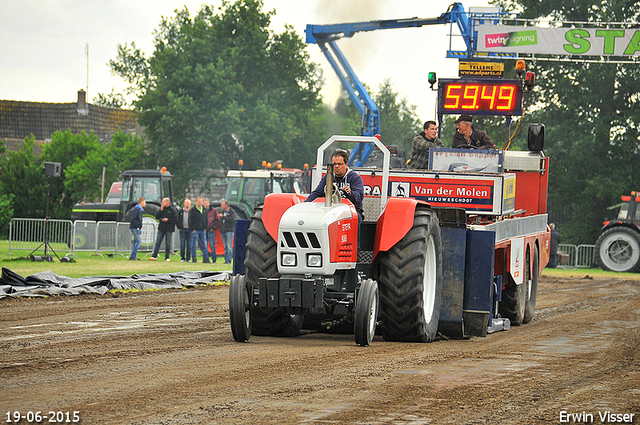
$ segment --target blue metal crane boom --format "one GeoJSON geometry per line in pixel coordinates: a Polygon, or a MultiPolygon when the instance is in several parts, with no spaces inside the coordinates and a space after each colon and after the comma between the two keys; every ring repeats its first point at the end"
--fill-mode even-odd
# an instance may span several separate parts
{"type": "MultiPolygon", "coordinates": [[[[461,58],[472,57],[475,52],[473,28],[470,20],[461,3],[455,3],[449,6],[448,11],[435,18],[419,18],[383,20],[325,25],[306,25],[306,42],[318,44],[320,48],[336,73],[351,100],[358,110],[362,117],[361,136],[374,136],[380,133],[380,120],[379,109],[357,76],[336,44],[337,40],[344,37],[352,37],[355,33],[385,29],[419,27],[427,25],[456,23],[465,42],[467,49],[463,51],[447,51],[447,57],[461,58]]],[[[352,151],[350,158],[350,165],[359,166],[365,162],[374,148],[374,144],[368,144],[364,147],[358,146],[352,151]]]]}

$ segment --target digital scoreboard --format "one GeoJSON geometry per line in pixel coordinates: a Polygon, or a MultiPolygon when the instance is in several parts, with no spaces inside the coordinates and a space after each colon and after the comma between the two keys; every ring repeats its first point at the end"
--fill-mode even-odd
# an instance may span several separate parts
{"type": "Polygon", "coordinates": [[[463,79],[438,79],[438,114],[460,114],[483,115],[495,115],[518,116],[522,115],[523,105],[523,89],[519,80],[486,79],[463,79]]]}

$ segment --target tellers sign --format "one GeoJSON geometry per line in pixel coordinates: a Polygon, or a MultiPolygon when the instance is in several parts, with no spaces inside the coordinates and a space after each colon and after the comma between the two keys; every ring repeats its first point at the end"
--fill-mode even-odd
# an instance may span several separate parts
{"type": "Polygon", "coordinates": [[[519,80],[481,79],[439,79],[438,84],[438,114],[455,114],[488,115],[500,115],[517,116],[522,115],[523,92],[519,80]]]}

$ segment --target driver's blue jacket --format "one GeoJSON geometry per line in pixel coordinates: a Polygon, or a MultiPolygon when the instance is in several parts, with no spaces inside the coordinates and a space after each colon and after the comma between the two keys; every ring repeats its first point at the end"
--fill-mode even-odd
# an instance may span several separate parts
{"type": "MultiPolygon", "coordinates": [[[[354,206],[360,217],[360,222],[364,217],[363,201],[364,195],[364,187],[362,178],[360,175],[348,168],[344,176],[339,178],[334,176],[334,182],[340,191],[341,197],[349,200],[354,206]],[[351,191],[349,195],[345,194],[344,187],[348,185],[351,191]]],[[[305,202],[310,202],[314,200],[325,196],[326,174],[321,180],[317,187],[310,193],[305,202]]]]}

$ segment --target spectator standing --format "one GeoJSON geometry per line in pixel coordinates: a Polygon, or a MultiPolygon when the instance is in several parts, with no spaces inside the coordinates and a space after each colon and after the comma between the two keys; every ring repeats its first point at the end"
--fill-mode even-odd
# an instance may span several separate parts
{"type": "Polygon", "coordinates": [[[137,257],[137,251],[141,243],[141,237],[143,221],[143,213],[146,202],[144,197],[139,197],[136,205],[133,209],[132,214],[130,221],[130,230],[133,236],[133,244],[131,254],[129,260],[140,260],[137,257]]]}
{"type": "Polygon", "coordinates": [[[197,262],[197,244],[199,246],[203,256],[203,263],[209,263],[209,260],[207,246],[206,233],[208,221],[208,215],[203,206],[203,197],[198,197],[196,201],[196,207],[191,209],[189,216],[189,227],[191,231],[191,252],[192,262],[197,262]]]}
{"type": "Polygon", "coordinates": [[[234,210],[230,208],[229,203],[225,200],[221,200],[220,224],[220,230],[224,247],[224,264],[231,264],[233,257],[233,239],[235,227],[236,216],[234,210]]]}
{"type": "Polygon", "coordinates": [[[178,217],[177,226],[179,230],[180,240],[180,248],[181,262],[190,261],[191,257],[191,232],[189,226],[189,218],[191,207],[191,203],[190,199],[185,199],[183,205],[183,209],[179,212],[178,217]]]}
{"type": "Polygon", "coordinates": [[[157,256],[163,239],[165,240],[165,261],[170,261],[171,245],[171,240],[177,220],[177,213],[171,205],[168,197],[162,200],[161,208],[156,215],[156,217],[159,221],[157,234],[157,238],[153,253],[150,260],[155,261],[157,260],[157,256]]]}
{"type": "Polygon", "coordinates": [[[561,238],[559,232],[556,228],[556,226],[553,222],[549,226],[551,230],[550,239],[550,259],[548,265],[549,268],[556,268],[558,263],[558,247],[561,241],[561,238]]]}
{"type": "Polygon", "coordinates": [[[207,239],[207,243],[211,250],[210,258],[213,263],[217,262],[216,244],[216,240],[215,233],[220,227],[220,218],[217,209],[211,206],[209,199],[205,199],[203,204],[208,214],[207,239]]]}

